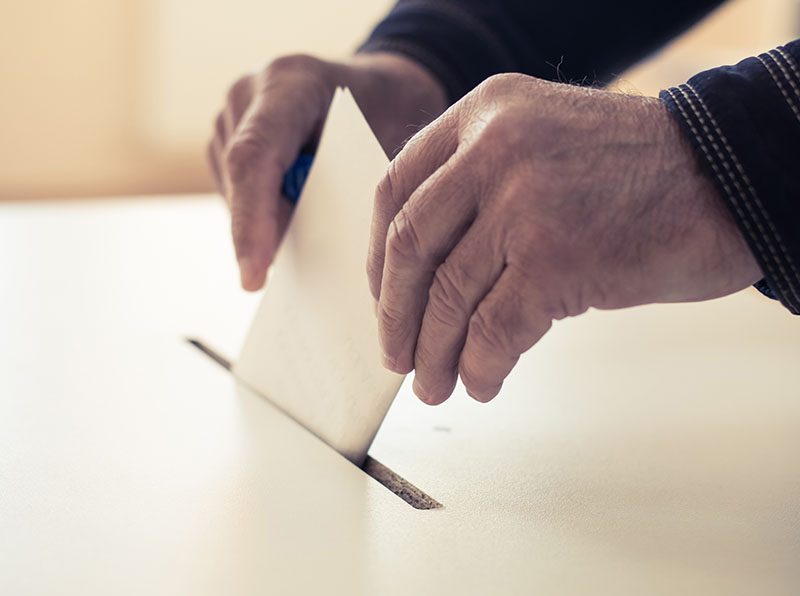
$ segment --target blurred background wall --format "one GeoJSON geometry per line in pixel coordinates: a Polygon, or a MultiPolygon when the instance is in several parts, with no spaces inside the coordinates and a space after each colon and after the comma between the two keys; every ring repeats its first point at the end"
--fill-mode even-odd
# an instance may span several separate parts
{"type": "MultiPolygon", "coordinates": [[[[213,188],[205,164],[205,145],[229,84],[242,73],[261,67],[278,54],[300,51],[332,57],[348,55],[391,4],[393,0],[294,0],[290,2],[270,0],[28,0],[24,2],[0,1],[0,199],[118,195],[206,191],[213,188]]],[[[698,70],[760,52],[797,37],[800,26],[800,0],[734,0],[701,25],[655,57],[624,74],[618,85],[622,90],[653,94],[666,85],[681,82],[698,70]]]]}

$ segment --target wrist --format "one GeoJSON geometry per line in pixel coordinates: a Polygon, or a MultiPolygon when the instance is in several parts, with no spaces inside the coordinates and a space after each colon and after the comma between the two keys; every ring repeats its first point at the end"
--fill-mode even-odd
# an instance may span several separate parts
{"type": "Polygon", "coordinates": [[[673,192],[681,197],[675,200],[681,206],[684,213],[693,213],[699,222],[696,226],[704,231],[695,256],[697,262],[707,262],[707,270],[703,272],[705,278],[717,276],[721,289],[714,293],[722,295],[744,288],[763,278],[763,273],[723,197],[714,183],[713,173],[705,167],[698,152],[662,101],[658,100],[653,103],[664,125],[665,146],[670,149],[662,160],[677,165],[673,173],[673,192]]]}
{"type": "Polygon", "coordinates": [[[349,72],[349,86],[385,151],[391,156],[411,134],[440,115],[448,106],[444,87],[428,70],[412,59],[400,54],[385,52],[355,54],[344,63],[349,72]]]}

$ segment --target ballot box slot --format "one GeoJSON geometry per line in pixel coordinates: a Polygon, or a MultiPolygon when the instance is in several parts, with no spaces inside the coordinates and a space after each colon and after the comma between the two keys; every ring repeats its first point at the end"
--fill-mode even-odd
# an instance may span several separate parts
{"type": "Polygon", "coordinates": [[[230,373],[232,366],[231,361],[212,349],[208,347],[202,342],[193,338],[187,338],[187,342],[199,350],[230,373]]]}
{"type": "Polygon", "coordinates": [[[424,510],[437,509],[443,507],[440,503],[378,461],[367,455],[362,470],[407,503],[416,509],[424,510]]]}
{"type": "MultiPolygon", "coordinates": [[[[361,468],[364,472],[415,509],[422,510],[441,509],[443,505],[393,471],[368,455],[361,468]]],[[[230,372],[232,367],[232,362],[206,343],[194,338],[186,338],[187,342],[223,368],[230,372]]]]}

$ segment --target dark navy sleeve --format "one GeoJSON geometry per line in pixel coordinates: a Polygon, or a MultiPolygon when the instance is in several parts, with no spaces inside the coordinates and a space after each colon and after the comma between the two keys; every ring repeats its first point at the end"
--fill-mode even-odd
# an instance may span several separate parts
{"type": "Polygon", "coordinates": [[[800,314],[800,39],[756,57],[746,59],[736,65],[717,68],[696,75],[685,84],[661,92],[660,96],[691,141],[702,164],[712,179],[761,267],[765,279],[755,285],[766,294],[778,298],[793,314],[800,314]]]}
{"type": "Polygon", "coordinates": [[[365,52],[389,51],[409,56],[427,68],[442,82],[452,103],[487,77],[502,72],[518,72],[549,80],[602,85],[688,27],[721,3],[721,0],[673,0],[669,2],[648,2],[640,0],[455,0],[399,0],[387,17],[378,24],[360,51],[365,52]]]}

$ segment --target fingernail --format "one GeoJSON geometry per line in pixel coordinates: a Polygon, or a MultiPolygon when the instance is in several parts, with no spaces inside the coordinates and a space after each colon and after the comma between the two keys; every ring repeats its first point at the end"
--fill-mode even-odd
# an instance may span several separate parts
{"type": "Polygon", "coordinates": [[[499,392],[499,390],[495,391],[490,390],[485,392],[479,393],[469,389],[470,388],[465,388],[467,393],[471,398],[480,403],[487,403],[493,400],[499,392]]]}
{"type": "Polygon", "coordinates": [[[386,353],[382,353],[382,358],[383,366],[388,369],[392,371],[396,371],[396,359],[389,357],[386,353]]]}
{"type": "Polygon", "coordinates": [[[238,262],[240,273],[241,284],[244,289],[252,291],[259,289],[260,286],[257,279],[257,272],[254,264],[249,257],[242,257],[238,262]]]}
{"type": "Polygon", "coordinates": [[[430,401],[430,397],[427,393],[418,382],[416,378],[415,378],[412,384],[412,389],[414,393],[421,401],[427,405],[434,405],[434,403],[430,401]]]}

